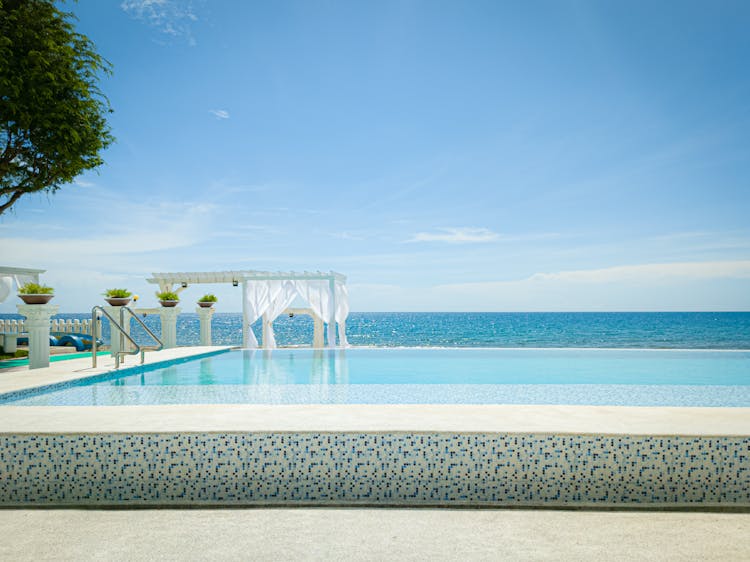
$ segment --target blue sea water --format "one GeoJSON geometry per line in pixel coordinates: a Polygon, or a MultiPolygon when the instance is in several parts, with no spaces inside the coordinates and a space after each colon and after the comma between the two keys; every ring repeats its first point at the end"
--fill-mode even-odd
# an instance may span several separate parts
{"type": "MultiPolygon", "coordinates": [[[[375,347],[564,347],[690,349],[750,349],[750,312],[722,312],[712,313],[660,312],[638,313],[623,312],[603,313],[410,313],[406,312],[374,313],[357,312],[350,315],[347,321],[347,335],[351,345],[375,347]]],[[[308,316],[282,317],[274,323],[277,342],[280,346],[310,345],[314,325],[308,316]]],[[[215,313],[212,324],[213,342],[218,345],[240,345],[242,341],[242,318],[240,313],[215,313]]],[[[197,345],[199,341],[199,323],[197,314],[187,313],[179,316],[177,334],[178,345],[197,345]]],[[[152,328],[159,329],[159,316],[147,316],[144,321],[152,328]]],[[[89,318],[89,314],[60,314],[59,319],[89,318]]],[[[148,341],[144,334],[133,325],[137,340],[148,341]]],[[[260,322],[252,328],[260,340],[260,322]]],[[[106,320],[104,326],[105,340],[109,338],[106,320]]],[[[6,315],[0,318],[21,318],[16,315],[6,315]]]]}

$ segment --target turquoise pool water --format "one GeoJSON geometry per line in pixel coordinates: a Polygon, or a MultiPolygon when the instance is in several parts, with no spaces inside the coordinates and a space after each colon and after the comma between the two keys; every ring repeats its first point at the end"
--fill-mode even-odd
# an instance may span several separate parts
{"type": "Polygon", "coordinates": [[[684,406],[750,406],[750,351],[728,351],[563,349],[359,349],[337,350],[284,349],[271,352],[237,350],[154,368],[133,368],[115,373],[18,394],[0,396],[0,403],[19,405],[111,405],[225,403],[451,403],[474,404],[562,404],[684,406]]]}

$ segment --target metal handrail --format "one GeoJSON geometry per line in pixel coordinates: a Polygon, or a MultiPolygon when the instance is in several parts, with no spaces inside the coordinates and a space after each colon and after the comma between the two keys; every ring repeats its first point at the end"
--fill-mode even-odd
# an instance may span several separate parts
{"type": "MultiPolygon", "coordinates": [[[[147,333],[158,345],[157,347],[150,347],[146,348],[139,346],[139,348],[141,355],[141,364],[144,364],[144,355],[146,350],[153,351],[159,351],[163,349],[163,343],[148,327],[137,315],[132,309],[126,306],[122,306],[120,310],[120,324],[124,326],[125,324],[125,312],[127,311],[142,327],[147,333]]],[[[122,349],[124,343],[122,337],[125,332],[121,332],[121,344],[120,348],[122,349]]]]}
{"type": "MultiPolygon", "coordinates": [[[[123,343],[123,336],[129,340],[135,348],[133,351],[123,351],[123,345],[120,346],[120,351],[113,354],[115,357],[115,368],[118,369],[120,362],[120,355],[130,354],[134,355],[141,352],[141,348],[116,320],[101,306],[97,305],[92,308],[92,366],[94,369],[97,365],[97,347],[98,349],[97,339],[98,321],[97,310],[104,314],[110,321],[112,327],[118,329],[120,333],[120,342],[123,343]]],[[[143,361],[143,353],[142,355],[142,363],[143,361]]]]}

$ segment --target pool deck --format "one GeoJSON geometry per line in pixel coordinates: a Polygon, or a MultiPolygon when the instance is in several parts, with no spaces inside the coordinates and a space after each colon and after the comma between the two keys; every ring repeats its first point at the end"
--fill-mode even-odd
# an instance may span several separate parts
{"type": "Polygon", "coordinates": [[[0,521],[5,537],[0,543],[0,560],[104,560],[108,561],[267,560],[367,561],[396,560],[410,561],[475,560],[588,560],[605,559],[609,561],[746,560],[750,558],[750,513],[716,513],[474,509],[256,508],[248,509],[222,509],[154,510],[0,509],[0,521]]]}
{"type": "MultiPolygon", "coordinates": [[[[129,433],[167,432],[294,432],[317,431],[353,432],[364,431],[454,432],[533,433],[619,435],[750,436],[750,408],[527,405],[358,405],[269,405],[196,405],[88,406],[0,406],[1,433],[67,433],[90,432],[129,433]]],[[[91,368],[91,359],[75,359],[51,364],[48,368],[32,370],[24,368],[0,372],[0,394],[106,373],[115,367],[112,357],[99,357],[97,369],[91,368]]],[[[145,363],[150,364],[230,349],[230,347],[184,347],[148,353],[145,363]]],[[[137,358],[129,356],[124,367],[138,366],[137,358]]]]}

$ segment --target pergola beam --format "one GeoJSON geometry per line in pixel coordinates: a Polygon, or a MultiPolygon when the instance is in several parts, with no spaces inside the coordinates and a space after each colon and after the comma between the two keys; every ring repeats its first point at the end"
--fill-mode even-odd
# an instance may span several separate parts
{"type": "Polygon", "coordinates": [[[310,272],[306,271],[302,272],[273,272],[249,270],[241,271],[201,272],[186,272],[152,273],[152,278],[147,279],[147,282],[160,285],[171,284],[198,284],[203,283],[207,284],[226,283],[260,280],[334,280],[342,283],[346,283],[346,276],[335,271],[325,272],[310,272]]]}
{"type": "Polygon", "coordinates": [[[36,282],[38,282],[38,276],[46,271],[41,269],[21,268],[0,266],[0,276],[23,275],[33,276],[36,277],[36,282]]]}

